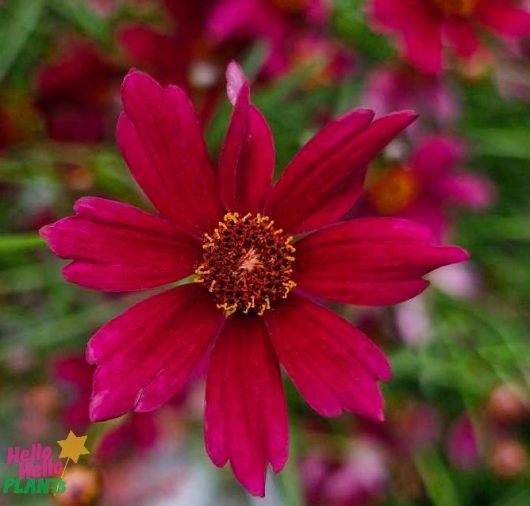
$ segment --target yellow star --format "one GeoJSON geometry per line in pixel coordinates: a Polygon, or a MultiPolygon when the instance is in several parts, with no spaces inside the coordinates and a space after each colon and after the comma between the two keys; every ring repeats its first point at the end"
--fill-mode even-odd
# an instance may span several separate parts
{"type": "Polygon", "coordinates": [[[68,435],[66,439],[57,441],[58,445],[62,448],[59,458],[68,458],[72,460],[76,463],[78,462],[80,455],[86,455],[90,453],[89,451],[85,446],[87,436],[76,436],[74,432],[70,430],[68,435]]]}

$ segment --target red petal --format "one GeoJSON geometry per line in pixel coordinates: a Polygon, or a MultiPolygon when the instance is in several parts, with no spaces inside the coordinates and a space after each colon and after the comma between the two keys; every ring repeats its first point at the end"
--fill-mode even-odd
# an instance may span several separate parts
{"type": "Polygon", "coordinates": [[[421,143],[411,157],[411,166],[416,174],[420,175],[424,180],[437,178],[445,178],[467,155],[466,145],[458,138],[445,135],[436,135],[423,139],[421,143]]]}
{"type": "Polygon", "coordinates": [[[41,234],[55,254],[62,258],[75,260],[62,271],[66,279],[90,288],[108,291],[125,291],[146,289],[177,281],[193,273],[195,261],[201,256],[201,245],[193,238],[182,233],[170,222],[129,205],[100,198],[81,198],[75,205],[76,215],[58,221],[41,229],[41,234]]]}
{"type": "Polygon", "coordinates": [[[279,472],[286,462],[288,450],[288,424],[286,406],[278,363],[262,320],[258,318],[231,317],[228,321],[215,347],[208,370],[206,395],[205,438],[207,451],[214,464],[221,467],[229,460],[237,478],[251,494],[264,496],[266,468],[269,461],[275,472],[279,472]]]}
{"type": "Polygon", "coordinates": [[[409,125],[416,117],[415,113],[406,111],[389,115],[372,122],[374,112],[366,110],[356,110],[345,115],[331,123],[306,144],[291,162],[273,190],[266,206],[266,214],[273,217],[288,233],[293,234],[310,231],[333,222],[343,216],[352,206],[360,194],[364,180],[367,165],[398,133],[409,125]]]}
{"type": "Polygon", "coordinates": [[[381,31],[396,34],[402,46],[407,60],[425,72],[437,74],[442,71],[442,41],[441,32],[442,18],[423,0],[373,0],[370,11],[374,25],[379,26],[381,31]]]}
{"type": "Polygon", "coordinates": [[[125,112],[121,115],[117,129],[117,141],[132,174],[159,211],[183,230],[201,237],[204,232],[213,229],[222,216],[223,212],[218,196],[213,172],[195,113],[189,100],[181,89],[175,86],[164,88],[146,74],[135,71],[128,74],[123,83],[122,96],[125,112]]]}
{"type": "Polygon", "coordinates": [[[221,197],[226,208],[231,211],[248,212],[256,213],[261,211],[270,191],[275,162],[274,142],[271,131],[265,119],[259,110],[250,103],[248,84],[243,84],[240,89],[219,161],[219,170],[218,174],[221,197]]]}
{"type": "Polygon", "coordinates": [[[294,278],[300,290],[325,298],[351,304],[364,305],[386,305],[405,301],[423,291],[429,285],[421,276],[439,267],[466,260],[469,256],[462,248],[435,246],[426,242],[430,234],[428,230],[421,226],[405,220],[389,218],[366,218],[346,222],[330,226],[304,238],[296,244],[297,249],[294,278]]]}
{"type": "Polygon", "coordinates": [[[425,16],[416,24],[403,33],[403,50],[408,61],[424,72],[431,74],[438,74],[443,70],[442,45],[442,23],[435,18],[431,19],[429,16],[425,16]]]}
{"type": "Polygon", "coordinates": [[[292,294],[283,304],[274,311],[268,312],[265,317],[273,345],[282,364],[302,395],[314,410],[324,416],[338,416],[344,411],[350,411],[379,420],[383,419],[383,400],[376,382],[377,378],[390,378],[390,368],[383,354],[360,331],[331,311],[315,304],[302,297],[292,294]]]}
{"type": "Polygon", "coordinates": [[[443,32],[459,56],[463,58],[471,58],[479,49],[479,41],[475,32],[469,22],[460,18],[452,18],[443,25],[443,32]]]}
{"type": "Polygon", "coordinates": [[[517,39],[520,38],[530,36],[530,11],[527,9],[513,7],[505,0],[488,0],[480,3],[476,16],[480,22],[488,27],[493,31],[504,37],[517,39]]]}
{"type": "Polygon", "coordinates": [[[98,421],[119,416],[143,403],[143,395],[152,396],[149,387],[153,382],[160,382],[160,376],[172,375],[167,384],[167,394],[174,394],[187,380],[203,356],[224,318],[221,312],[216,309],[202,288],[193,284],[172,289],[140,302],[112,320],[100,329],[90,340],[87,347],[87,361],[98,365],[94,378],[90,414],[91,420],[98,421]]]}

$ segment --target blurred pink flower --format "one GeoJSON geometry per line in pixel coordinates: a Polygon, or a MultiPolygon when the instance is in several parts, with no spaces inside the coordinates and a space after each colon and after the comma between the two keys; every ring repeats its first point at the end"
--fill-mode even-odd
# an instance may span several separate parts
{"type": "Polygon", "coordinates": [[[478,436],[472,423],[470,418],[466,415],[461,415],[454,423],[450,431],[447,443],[447,450],[449,458],[455,467],[465,470],[472,470],[478,465],[479,457],[479,447],[478,436]]]}
{"type": "Polygon", "coordinates": [[[494,202],[494,187],[487,178],[458,168],[466,157],[466,146],[461,139],[445,135],[437,135],[424,138],[406,163],[393,165],[380,176],[375,175],[367,193],[368,213],[372,210],[379,214],[406,217],[428,226],[438,241],[442,241],[447,235],[451,222],[450,210],[456,205],[479,211],[485,209],[494,202]]]}
{"type": "Polygon", "coordinates": [[[238,64],[233,63],[227,68],[227,91],[234,108],[216,171],[211,164],[193,107],[184,92],[176,86],[162,87],[148,75],[134,70],[125,78],[122,89],[124,109],[117,126],[118,143],[133,175],[161,214],[152,214],[123,203],[97,198],[81,198],[75,205],[76,214],[44,228],[41,233],[57,256],[74,260],[62,272],[67,280],[92,288],[116,293],[162,287],[194,274],[193,283],[168,289],[141,302],[110,321],[89,340],[87,360],[97,366],[89,415],[95,421],[117,417],[131,410],[146,412],[162,406],[179,391],[213,346],[207,374],[205,425],[206,448],[212,461],[220,467],[230,461],[236,477],[254,495],[264,495],[267,464],[279,473],[287,460],[288,442],[287,414],[279,366],[280,361],[309,404],[323,416],[336,416],[346,410],[379,420],[383,419],[383,400],[377,381],[390,379],[390,365],[380,350],[361,332],[313,299],[319,298],[360,305],[385,305],[400,302],[421,293],[429,285],[422,277],[437,267],[467,260],[468,253],[457,247],[431,245],[429,230],[412,222],[387,218],[340,220],[360,195],[367,165],[394,137],[415,119],[415,114],[405,110],[373,121],[373,112],[359,109],[345,114],[323,129],[298,153],[273,188],[274,138],[264,117],[250,101],[250,87],[238,64]],[[304,235],[293,247],[294,236],[304,235]]]}
{"type": "Polygon", "coordinates": [[[343,461],[332,459],[317,453],[311,454],[303,460],[301,466],[302,482],[309,505],[343,506],[367,504],[379,498],[385,493],[388,480],[388,466],[384,450],[379,443],[368,438],[358,438],[353,442],[350,450],[343,461]]]}
{"type": "Polygon", "coordinates": [[[424,299],[421,295],[395,306],[395,322],[400,336],[407,345],[413,347],[420,346],[429,341],[431,337],[431,322],[424,299]]]}
{"type": "Polygon", "coordinates": [[[96,47],[90,43],[75,41],[63,49],[56,59],[43,65],[37,75],[36,106],[43,117],[48,135],[53,140],[63,142],[97,142],[103,139],[109,114],[109,107],[112,111],[112,99],[117,87],[118,71],[112,64],[105,60],[96,47]]]}
{"type": "Polygon", "coordinates": [[[396,37],[405,58],[424,72],[438,74],[444,70],[443,53],[448,46],[460,59],[467,61],[476,56],[484,49],[478,33],[485,31],[507,40],[520,39],[530,35],[530,10],[518,0],[370,0],[369,9],[375,27],[384,32],[396,37]]]}
{"type": "Polygon", "coordinates": [[[321,0],[219,0],[208,21],[208,30],[212,38],[218,42],[235,41],[249,41],[264,40],[269,46],[268,57],[262,70],[263,77],[270,78],[280,75],[292,68],[292,56],[291,51],[293,41],[310,34],[302,34],[309,29],[323,26],[329,17],[329,9],[328,2],[321,0]]]}
{"type": "Polygon", "coordinates": [[[436,287],[454,298],[467,299],[473,298],[479,293],[481,286],[481,280],[479,274],[474,266],[470,263],[448,266],[447,272],[435,271],[430,276],[430,280],[436,287]]]}
{"type": "Polygon", "coordinates": [[[384,115],[394,110],[409,109],[416,110],[420,115],[420,119],[406,131],[416,136],[425,130],[425,125],[434,124],[441,128],[446,127],[456,120],[460,112],[460,104],[447,83],[436,76],[425,74],[405,65],[396,65],[392,66],[382,66],[375,69],[369,77],[360,102],[364,106],[374,110],[377,115],[384,115]]]}
{"type": "Polygon", "coordinates": [[[121,423],[117,426],[112,428],[105,433],[99,442],[96,452],[96,458],[102,465],[110,465],[114,462],[134,455],[140,457],[149,450],[153,448],[158,441],[161,435],[161,429],[156,417],[156,412],[149,412],[147,413],[132,413],[121,423]]]}

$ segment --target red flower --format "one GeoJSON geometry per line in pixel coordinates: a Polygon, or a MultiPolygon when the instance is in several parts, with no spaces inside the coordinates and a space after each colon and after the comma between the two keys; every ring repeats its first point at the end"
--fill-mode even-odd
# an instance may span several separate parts
{"type": "Polygon", "coordinates": [[[90,43],[76,41],[64,50],[56,61],[46,64],[39,72],[37,78],[37,95],[36,104],[44,120],[48,136],[55,141],[64,142],[79,142],[88,143],[102,141],[105,133],[105,122],[115,89],[117,71],[112,64],[104,60],[95,46],[90,43]]]}
{"type": "Polygon", "coordinates": [[[443,68],[443,48],[447,45],[462,59],[467,60],[481,52],[481,43],[477,34],[477,29],[483,29],[505,39],[519,39],[530,35],[530,13],[527,8],[519,7],[522,3],[517,0],[372,0],[370,7],[374,22],[383,31],[396,35],[407,60],[422,70],[429,73],[440,73],[443,68]]]}
{"type": "Polygon", "coordinates": [[[207,375],[205,426],[206,448],[213,462],[221,467],[230,459],[235,475],[252,494],[264,495],[267,463],[278,473],[286,462],[288,447],[287,415],[279,366],[280,362],[309,404],[323,416],[336,416],[347,410],[382,421],[384,404],[376,380],[388,380],[392,374],[386,358],[365,335],[316,301],[321,298],[358,305],[384,305],[400,302],[421,293],[429,284],[421,276],[438,267],[467,259],[467,253],[458,247],[440,247],[430,244],[430,233],[423,226],[400,219],[374,218],[340,221],[361,192],[366,166],[387,143],[416,118],[413,112],[395,113],[375,121],[370,110],[355,110],[337,119],[315,136],[293,159],[278,182],[271,188],[275,157],[271,131],[258,109],[250,103],[248,83],[236,63],[228,68],[228,91],[234,110],[216,170],[211,165],[191,103],[182,90],[174,86],[163,88],[146,74],[134,70],[125,79],[122,92],[124,110],[117,125],[117,140],[131,171],[160,214],[152,214],[125,204],[100,198],[82,198],[74,205],[77,214],[42,229],[42,234],[58,257],[74,259],[63,271],[66,280],[104,291],[142,290],[171,283],[194,274],[193,282],[172,288],[137,304],[102,327],[88,342],[87,360],[96,365],[90,418],[95,421],[116,417],[130,410],[150,411],[166,403],[186,382],[201,359],[213,348],[207,375]]]}

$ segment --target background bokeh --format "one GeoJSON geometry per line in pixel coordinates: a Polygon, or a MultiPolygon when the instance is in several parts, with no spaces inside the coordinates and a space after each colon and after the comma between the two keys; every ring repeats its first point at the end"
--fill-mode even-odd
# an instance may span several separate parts
{"type": "Polygon", "coordinates": [[[530,312],[530,46],[525,39],[505,41],[484,33],[484,50],[463,62],[449,57],[441,75],[428,75],[410,65],[369,14],[370,1],[354,0],[2,0],[0,12],[0,475],[11,475],[4,457],[9,446],[40,442],[54,445],[71,429],[88,435],[89,456],[70,468],[68,494],[53,497],[0,494],[0,504],[233,506],[254,504],[296,506],[417,505],[455,506],[460,505],[527,506],[530,502],[530,312]],[[291,422],[291,455],[285,472],[269,478],[266,499],[248,497],[227,470],[218,470],[206,459],[202,437],[203,374],[199,371],[187,389],[160,411],[90,425],[87,412],[92,371],[82,358],[87,339],[103,323],[138,299],[138,295],[108,295],[67,284],[59,274],[63,264],[47,250],[37,231],[42,226],[70,213],[75,200],[84,195],[98,195],[148,206],[116,150],[113,131],[120,108],[120,82],[131,66],[148,71],[164,84],[177,83],[190,94],[199,113],[211,152],[219,151],[231,109],[224,96],[224,68],[233,58],[241,62],[253,83],[253,98],[271,124],[277,146],[277,176],[304,142],[328,120],[354,107],[370,107],[380,114],[411,107],[420,113],[419,122],[387,148],[370,169],[365,195],[351,215],[404,215],[430,225],[437,240],[462,245],[473,254],[470,262],[433,273],[431,290],[413,300],[390,309],[351,308],[342,312],[383,348],[393,362],[394,378],[384,388],[387,420],[380,425],[352,416],[324,420],[312,412],[291,385],[286,384],[291,422]]]}

